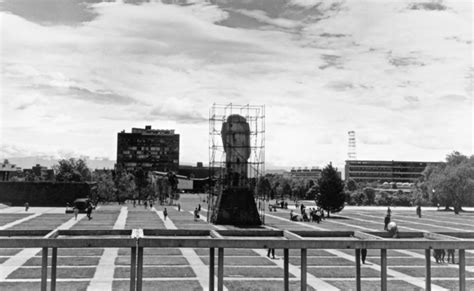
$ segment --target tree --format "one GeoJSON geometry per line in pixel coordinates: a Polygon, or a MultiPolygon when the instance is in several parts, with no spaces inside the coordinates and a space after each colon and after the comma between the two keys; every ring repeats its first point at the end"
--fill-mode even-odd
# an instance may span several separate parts
{"type": "Polygon", "coordinates": [[[365,196],[365,204],[368,205],[373,205],[375,202],[375,189],[370,187],[367,187],[363,189],[363,192],[365,196]]]}
{"type": "Polygon", "coordinates": [[[337,173],[336,169],[331,165],[331,163],[322,170],[321,177],[318,182],[319,190],[320,194],[316,196],[316,204],[328,212],[328,217],[330,212],[334,212],[333,213],[341,211],[344,207],[345,197],[344,188],[344,184],[342,180],[337,173]]]}
{"type": "Polygon", "coordinates": [[[56,180],[62,182],[82,182],[91,180],[91,172],[87,165],[85,161],[80,159],[69,158],[71,159],[63,159],[58,162],[58,164],[53,167],[56,173],[56,180]]]}
{"type": "Polygon", "coordinates": [[[448,210],[450,206],[453,206],[459,210],[462,206],[473,202],[472,194],[474,191],[474,156],[468,157],[458,152],[454,152],[446,156],[446,164],[431,165],[426,168],[423,173],[424,184],[428,190],[428,192],[431,192],[432,201],[444,205],[448,210]]]}
{"type": "Polygon", "coordinates": [[[346,184],[347,188],[348,191],[353,192],[356,190],[357,190],[357,184],[354,179],[349,179],[346,184]]]}
{"type": "Polygon", "coordinates": [[[119,203],[123,202],[128,199],[135,199],[136,190],[136,186],[134,180],[135,180],[133,174],[125,172],[119,172],[116,176],[115,184],[116,186],[117,200],[119,203]]]}
{"type": "Polygon", "coordinates": [[[97,170],[92,173],[92,178],[97,184],[97,194],[100,201],[115,201],[117,200],[116,193],[116,189],[115,185],[111,171],[101,171],[97,170]]]}

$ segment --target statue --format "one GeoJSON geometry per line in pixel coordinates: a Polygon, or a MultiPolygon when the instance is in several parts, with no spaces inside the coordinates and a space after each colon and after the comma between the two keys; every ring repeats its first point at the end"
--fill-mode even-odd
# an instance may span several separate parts
{"type": "Polygon", "coordinates": [[[244,187],[248,186],[248,179],[247,175],[248,171],[248,164],[247,160],[249,159],[251,153],[250,144],[250,128],[245,118],[239,115],[231,115],[227,118],[227,122],[224,122],[222,126],[221,134],[224,150],[226,154],[226,172],[224,185],[231,187],[244,187]]]}
{"type": "Polygon", "coordinates": [[[229,116],[222,126],[221,134],[224,150],[226,155],[223,191],[218,197],[216,209],[211,220],[216,224],[226,224],[246,226],[251,225],[260,225],[261,221],[255,203],[252,190],[250,190],[248,172],[248,160],[251,154],[250,135],[250,128],[245,118],[239,115],[234,114],[229,116]]]}

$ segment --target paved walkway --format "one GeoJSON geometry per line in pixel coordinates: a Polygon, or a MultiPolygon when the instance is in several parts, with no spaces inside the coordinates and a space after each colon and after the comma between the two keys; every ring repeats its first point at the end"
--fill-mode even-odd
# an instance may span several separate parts
{"type": "MultiPolygon", "coordinates": [[[[94,276],[91,281],[89,285],[87,290],[112,290],[112,286],[114,278],[115,265],[115,261],[118,255],[118,248],[105,248],[97,266],[94,276]]],[[[124,229],[125,227],[128,211],[127,207],[122,207],[119,215],[112,229],[124,229]]]]}
{"type": "MultiPolygon", "coordinates": [[[[185,259],[186,259],[196,275],[199,282],[204,291],[209,285],[209,267],[205,265],[197,254],[194,249],[188,248],[180,248],[180,252],[181,251],[185,259]]],[[[177,229],[177,228],[169,217],[165,220],[163,213],[163,211],[159,211],[155,209],[154,210],[157,214],[163,221],[167,229],[177,229]]],[[[217,282],[217,278],[215,276],[215,282],[217,282]]],[[[224,290],[228,290],[225,288],[224,286],[224,290]]]]}

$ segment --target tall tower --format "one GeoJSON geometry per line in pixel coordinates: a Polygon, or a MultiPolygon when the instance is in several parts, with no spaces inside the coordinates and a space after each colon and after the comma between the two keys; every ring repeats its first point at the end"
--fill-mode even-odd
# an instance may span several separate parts
{"type": "Polygon", "coordinates": [[[356,154],[356,146],[355,131],[348,131],[348,159],[351,160],[355,160],[357,159],[356,154]]]}

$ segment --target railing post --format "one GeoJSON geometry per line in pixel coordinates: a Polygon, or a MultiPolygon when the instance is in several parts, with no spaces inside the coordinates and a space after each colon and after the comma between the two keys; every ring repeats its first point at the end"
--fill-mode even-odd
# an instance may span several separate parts
{"type": "Polygon", "coordinates": [[[141,291],[142,289],[143,271],[143,247],[138,247],[137,266],[137,280],[136,289],[137,291],[141,291]]]}
{"type": "Polygon", "coordinates": [[[356,289],[357,291],[361,291],[361,266],[360,262],[361,258],[361,251],[360,249],[356,249],[355,251],[356,261],[356,289]]]}
{"type": "Polygon", "coordinates": [[[284,289],[285,291],[289,291],[289,252],[288,248],[283,250],[284,254],[284,289]]]}
{"type": "Polygon", "coordinates": [[[136,277],[137,259],[137,249],[136,247],[132,247],[131,250],[131,254],[130,273],[130,291],[135,291],[136,287],[136,277]]]}
{"type": "Polygon", "coordinates": [[[425,271],[426,269],[425,276],[425,289],[426,291],[430,291],[431,289],[431,250],[429,249],[425,249],[425,271]]]}
{"type": "Polygon", "coordinates": [[[215,259],[214,261],[215,254],[215,250],[214,248],[210,248],[209,251],[209,260],[210,258],[209,265],[209,290],[213,291],[214,289],[214,279],[215,273],[214,275],[215,267],[215,259]]]}
{"type": "Polygon", "coordinates": [[[305,291],[307,287],[307,249],[301,249],[301,288],[299,288],[303,291],[305,291]]]}
{"type": "Polygon", "coordinates": [[[459,249],[459,290],[461,291],[465,291],[466,289],[465,278],[466,280],[465,267],[465,250],[463,249],[459,249]]]}
{"type": "Polygon", "coordinates": [[[381,249],[381,290],[383,291],[387,291],[387,249],[381,249]]]}
{"type": "Polygon", "coordinates": [[[42,250],[42,260],[41,279],[41,291],[46,291],[47,289],[47,285],[48,267],[48,249],[47,247],[43,247],[42,250]]]}
{"type": "Polygon", "coordinates": [[[224,271],[224,249],[222,248],[218,248],[218,291],[223,291],[224,271]]]}
{"type": "Polygon", "coordinates": [[[51,291],[55,291],[56,289],[56,282],[57,264],[57,248],[52,248],[52,256],[51,275],[51,291]]]}

